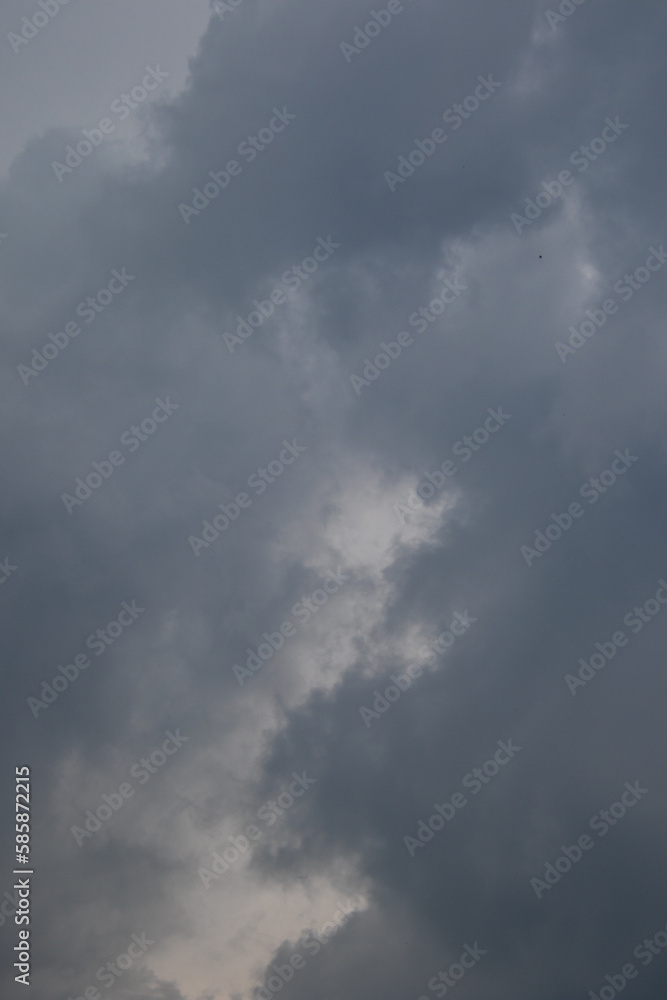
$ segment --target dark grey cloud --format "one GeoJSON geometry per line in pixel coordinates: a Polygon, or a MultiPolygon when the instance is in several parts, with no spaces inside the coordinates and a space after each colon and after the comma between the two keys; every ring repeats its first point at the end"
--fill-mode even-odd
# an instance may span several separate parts
{"type": "MultiPolygon", "coordinates": [[[[180,92],[177,82],[142,106],[143,136],[101,145],[59,183],[51,166],[147,64],[183,60],[189,42],[169,34],[146,50],[121,20],[106,38],[92,98],[15,127],[16,153],[0,186],[0,269],[4,314],[2,466],[9,472],[2,498],[4,581],[6,795],[11,815],[13,762],[33,769],[33,995],[79,997],[137,933],[156,943],[101,996],[198,1000],[250,996],[346,903],[352,915],[275,993],[285,997],[438,996],[432,979],[456,966],[467,945],[486,952],[454,987],[460,995],[607,997],[628,961],[639,971],[625,988],[651,1000],[664,984],[663,956],[632,952],[667,924],[661,900],[663,608],[655,596],[667,574],[662,528],[664,223],[660,117],[664,12],[658,4],[582,3],[551,27],[544,2],[406,3],[348,63],[341,49],[373,15],[355,0],[330,7],[245,0],[208,23],[180,92]],[[588,831],[595,845],[538,898],[531,881],[588,831]],[[404,840],[458,791],[467,802],[413,857],[404,840]],[[253,823],[261,835],[206,888],[198,872],[240,838],[253,823]],[[637,782],[648,790],[602,838],[589,823],[637,782]],[[72,832],[125,782],[135,791],[79,845],[72,832]],[[415,663],[425,668],[367,727],[360,713],[415,663]],[[494,758],[501,740],[522,748],[474,793],[472,772],[494,758]],[[423,653],[458,617],[473,624],[429,665],[423,653]],[[396,514],[428,474],[436,486],[406,519],[396,514]],[[123,81],[105,67],[109,51],[123,55],[126,34],[138,59],[123,58],[123,81]],[[167,731],[189,737],[179,752],[156,764],[167,731]],[[316,781],[302,797],[285,790],[304,772],[316,781]],[[482,431],[490,410],[510,415],[496,433],[482,431]],[[233,667],[263,661],[241,685],[233,667]],[[628,642],[599,658],[620,629],[628,642]],[[220,194],[205,186],[227,169],[220,194]],[[446,481],[436,473],[449,460],[457,468],[446,481]],[[344,582],[327,594],[328,573],[344,582]]],[[[24,50],[37,82],[55,51],[90,50],[95,36],[70,7],[24,50]]],[[[9,868],[1,947],[8,959],[16,939],[9,868]]],[[[16,77],[15,117],[26,97],[16,77]]],[[[3,853],[13,856],[11,817],[3,853]]],[[[18,990],[7,960],[7,992],[18,990]]]]}

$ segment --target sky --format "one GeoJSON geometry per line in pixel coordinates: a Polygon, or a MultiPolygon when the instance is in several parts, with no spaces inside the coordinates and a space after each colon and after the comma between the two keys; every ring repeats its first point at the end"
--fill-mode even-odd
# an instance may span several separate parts
{"type": "Polygon", "coordinates": [[[5,97],[0,151],[1,461],[0,611],[3,617],[1,995],[46,1000],[408,1000],[573,1000],[660,1000],[667,984],[665,725],[667,607],[665,338],[664,4],[600,0],[394,0],[311,3],[299,0],[6,1],[0,16],[0,80],[5,97]]]}

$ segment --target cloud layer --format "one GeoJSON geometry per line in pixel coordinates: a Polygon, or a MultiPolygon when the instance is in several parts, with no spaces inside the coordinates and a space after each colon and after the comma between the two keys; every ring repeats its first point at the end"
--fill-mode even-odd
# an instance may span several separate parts
{"type": "MultiPolygon", "coordinates": [[[[662,711],[667,552],[664,539],[664,191],[661,118],[665,13],[660,4],[508,2],[416,0],[370,9],[355,0],[330,5],[244,0],[212,9],[185,83],[132,95],[151,66],[170,67],[156,45],[102,87],[96,108],[75,122],[67,109],[23,138],[0,186],[0,278],[5,330],[1,385],[4,549],[5,758],[32,769],[31,989],[36,1000],[98,995],[136,1000],[402,999],[435,996],[611,1000],[613,990],[652,1000],[664,991],[662,711]],[[123,92],[130,95],[128,132],[86,139],[123,92]],[[154,942],[132,958],[131,936],[154,942]]],[[[11,58],[91,46],[96,37],[83,9],[72,4],[11,58]]],[[[2,940],[7,995],[20,995],[10,956],[17,939],[11,872],[6,868],[2,940]]],[[[12,858],[12,784],[7,779],[4,857],[12,858]]],[[[122,25],[103,49],[125,50],[122,25]]]]}

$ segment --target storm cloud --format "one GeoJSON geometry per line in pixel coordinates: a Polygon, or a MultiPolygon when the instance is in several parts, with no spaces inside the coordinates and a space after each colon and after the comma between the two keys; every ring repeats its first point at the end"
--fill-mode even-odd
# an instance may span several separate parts
{"type": "Polygon", "coordinates": [[[405,1000],[436,996],[612,1000],[618,992],[648,1000],[662,996],[667,978],[664,837],[664,646],[667,594],[665,396],[664,6],[608,0],[475,0],[308,3],[296,0],[101,5],[8,3],[1,18],[8,135],[0,181],[0,292],[3,304],[0,600],[3,614],[4,876],[0,931],[6,996],[23,995],[14,964],[20,926],[29,929],[31,997],[126,1000],[405,1000]],[[14,870],[14,768],[30,767],[30,912],[23,926],[14,870]]]}

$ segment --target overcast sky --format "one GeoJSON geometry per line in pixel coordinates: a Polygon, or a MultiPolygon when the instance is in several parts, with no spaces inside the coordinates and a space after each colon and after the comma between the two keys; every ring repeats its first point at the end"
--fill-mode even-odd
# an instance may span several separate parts
{"type": "Polygon", "coordinates": [[[3,120],[0,154],[0,293],[3,310],[0,601],[4,625],[1,937],[3,996],[54,1000],[420,1000],[443,996],[464,1000],[662,1000],[667,984],[664,673],[667,620],[665,297],[664,51],[667,8],[656,0],[502,0],[206,1],[6,0],[1,13],[3,120]],[[14,826],[15,768],[30,767],[30,923],[17,924],[14,826]],[[29,930],[29,987],[15,980],[19,929],[29,930]]]}

